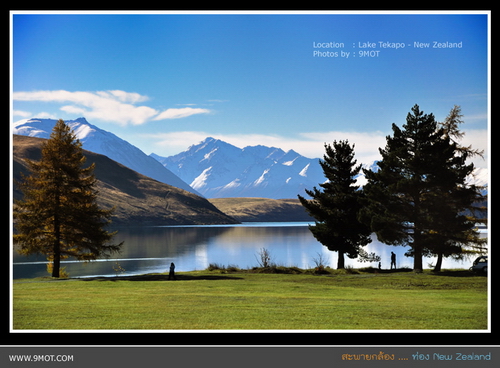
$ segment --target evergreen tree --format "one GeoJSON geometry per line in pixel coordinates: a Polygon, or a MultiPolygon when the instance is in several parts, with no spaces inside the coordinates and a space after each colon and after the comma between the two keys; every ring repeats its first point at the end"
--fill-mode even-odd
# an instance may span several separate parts
{"type": "Polygon", "coordinates": [[[361,171],[361,165],[356,166],[356,160],[354,160],[354,144],[352,148],[347,141],[334,141],[333,146],[325,144],[326,153],[320,163],[327,181],[318,185],[324,190],[315,188],[305,191],[312,199],[306,199],[299,195],[299,200],[311,216],[315,218],[315,225],[309,226],[310,230],[316,239],[330,250],[338,252],[338,259],[337,268],[341,269],[345,268],[344,254],[353,259],[357,257],[361,248],[371,242],[369,227],[359,222],[358,215],[361,205],[360,201],[362,194],[358,186],[354,185],[356,181],[355,177],[361,171]]]}
{"type": "Polygon", "coordinates": [[[403,130],[393,123],[393,136],[388,136],[386,147],[380,150],[383,159],[378,162],[378,171],[364,170],[367,180],[364,190],[368,202],[362,211],[362,219],[370,225],[380,241],[388,244],[410,246],[410,250],[405,254],[414,258],[414,271],[419,272],[423,271],[422,256],[434,254],[445,256],[462,253],[459,245],[472,237],[471,229],[474,224],[461,212],[477,198],[474,190],[465,185],[466,178],[472,171],[474,167],[465,163],[467,155],[462,152],[456,142],[452,141],[446,129],[438,124],[432,114],[424,114],[416,104],[408,115],[403,130]]]}
{"type": "Polygon", "coordinates": [[[459,145],[458,140],[462,139],[465,134],[464,132],[460,131],[459,125],[465,122],[462,120],[463,116],[461,113],[461,106],[455,105],[450,111],[444,122],[438,124],[444,131],[444,135],[450,138],[453,142],[457,144],[457,150],[461,153],[467,155],[467,157],[479,156],[484,159],[484,152],[476,149],[473,149],[472,146],[465,147],[459,145]]]}
{"type": "Polygon", "coordinates": [[[462,260],[464,255],[485,252],[486,238],[481,238],[477,228],[477,223],[486,223],[486,209],[482,204],[486,201],[486,197],[481,192],[483,187],[467,183],[468,177],[473,176],[474,165],[466,163],[467,158],[475,156],[482,156],[483,152],[472,148],[472,146],[464,147],[457,142],[464,136],[457,125],[463,123],[460,106],[454,106],[443,123],[438,124],[444,131],[444,138],[449,138],[455,149],[455,156],[448,161],[449,176],[450,180],[442,182],[435,195],[435,214],[432,225],[433,229],[429,231],[428,247],[431,254],[438,256],[434,271],[439,272],[441,269],[443,257],[451,257],[462,260]]]}
{"type": "Polygon", "coordinates": [[[98,192],[95,188],[96,179],[93,174],[94,164],[83,169],[85,159],[81,145],[75,135],[62,119],[56,123],[49,140],[42,145],[42,156],[39,162],[27,160],[32,175],[23,177],[22,183],[18,183],[24,195],[23,199],[15,203],[14,210],[15,227],[17,231],[14,237],[14,242],[20,245],[20,253],[27,255],[36,253],[46,255],[50,263],[53,263],[52,277],[60,277],[60,264],[62,259],[73,257],[79,260],[91,260],[119,251],[122,244],[107,244],[115,234],[106,231],[105,226],[109,224],[112,211],[100,209],[96,202],[98,192]]]}

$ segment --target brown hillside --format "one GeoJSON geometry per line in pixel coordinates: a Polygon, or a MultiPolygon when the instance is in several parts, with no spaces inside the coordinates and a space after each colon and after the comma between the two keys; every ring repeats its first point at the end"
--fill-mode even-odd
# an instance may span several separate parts
{"type": "MultiPolygon", "coordinates": [[[[95,175],[97,179],[97,187],[100,193],[99,202],[103,208],[115,207],[113,219],[113,224],[120,225],[168,225],[191,224],[223,224],[238,223],[238,221],[223,213],[206,199],[183,190],[160,182],[140,174],[104,156],[88,151],[84,151],[87,160],[86,165],[95,164],[95,175]]],[[[21,172],[28,173],[24,159],[39,160],[41,156],[41,145],[45,139],[13,135],[13,175],[15,180],[21,180],[21,172]]],[[[14,186],[13,199],[21,199],[22,193],[14,186]]]]}
{"type": "Polygon", "coordinates": [[[257,198],[216,198],[208,200],[223,212],[236,219],[243,222],[281,222],[304,221],[313,221],[304,208],[298,199],[279,199],[257,198]]]}

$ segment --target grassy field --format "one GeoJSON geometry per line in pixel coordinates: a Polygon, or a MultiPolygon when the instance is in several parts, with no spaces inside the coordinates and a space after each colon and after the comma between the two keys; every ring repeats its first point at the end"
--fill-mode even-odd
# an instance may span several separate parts
{"type": "Polygon", "coordinates": [[[261,273],[246,271],[229,272],[220,270],[179,273],[177,281],[169,281],[167,275],[157,274],[111,278],[53,280],[49,278],[15,280],[13,284],[13,329],[40,329],[71,330],[90,329],[202,330],[206,329],[223,330],[231,329],[258,330],[274,329],[283,330],[317,329],[321,330],[386,329],[395,330],[414,329],[437,330],[458,329],[487,330],[487,277],[471,275],[468,271],[450,271],[437,275],[431,273],[395,272],[377,273],[373,270],[334,271],[326,276],[302,272],[295,274],[261,273]]]}

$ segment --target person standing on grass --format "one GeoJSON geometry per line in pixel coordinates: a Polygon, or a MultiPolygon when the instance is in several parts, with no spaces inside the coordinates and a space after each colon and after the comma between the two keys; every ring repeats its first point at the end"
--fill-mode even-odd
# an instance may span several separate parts
{"type": "Polygon", "coordinates": [[[175,265],[172,261],[170,267],[169,271],[169,275],[168,279],[169,281],[172,277],[175,281],[176,280],[175,271],[175,265]]]}
{"type": "Polygon", "coordinates": [[[393,252],[391,252],[391,263],[390,268],[391,270],[394,264],[394,269],[396,269],[396,254],[393,252]]]}

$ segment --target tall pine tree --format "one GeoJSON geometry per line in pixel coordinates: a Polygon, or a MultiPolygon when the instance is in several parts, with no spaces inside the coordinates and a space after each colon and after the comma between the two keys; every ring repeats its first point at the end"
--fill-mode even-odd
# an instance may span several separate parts
{"type": "Polygon", "coordinates": [[[466,178],[473,170],[473,165],[464,163],[467,157],[451,139],[445,128],[439,125],[432,114],[424,114],[416,104],[408,115],[403,130],[393,123],[393,136],[388,136],[386,147],[380,150],[383,159],[378,162],[378,171],[364,170],[367,180],[364,190],[368,202],[362,211],[362,220],[370,225],[380,241],[388,244],[410,246],[409,251],[405,254],[414,258],[414,271],[419,272],[423,270],[422,256],[433,254],[447,256],[461,252],[460,244],[472,237],[471,228],[476,225],[462,212],[477,199],[476,192],[465,184],[466,178]]]}
{"type": "Polygon", "coordinates": [[[95,187],[96,180],[93,174],[94,165],[84,168],[85,157],[79,141],[63,120],[58,120],[50,137],[42,146],[42,156],[39,162],[27,160],[31,173],[18,184],[24,195],[23,199],[15,202],[14,215],[16,232],[13,243],[20,245],[20,253],[27,255],[32,254],[45,254],[52,265],[52,277],[60,277],[60,268],[61,260],[70,257],[74,257],[79,260],[91,260],[120,251],[121,244],[107,244],[115,234],[107,232],[105,228],[110,222],[111,210],[100,209],[96,202],[98,193],[95,187]]]}
{"type": "Polygon", "coordinates": [[[338,252],[337,268],[341,269],[345,268],[344,254],[351,258],[355,258],[359,255],[361,248],[371,242],[369,227],[359,222],[358,215],[361,205],[362,192],[358,190],[359,186],[354,185],[356,181],[355,177],[361,171],[361,165],[356,166],[356,160],[354,160],[354,144],[352,148],[347,141],[334,141],[333,146],[325,144],[326,153],[320,163],[327,181],[318,185],[324,190],[314,189],[305,191],[312,199],[307,199],[299,195],[299,200],[311,216],[315,218],[315,225],[310,226],[310,230],[316,239],[330,250],[338,252]]]}
{"type": "Polygon", "coordinates": [[[472,146],[465,147],[460,145],[458,141],[463,138],[464,134],[459,128],[459,124],[463,123],[460,107],[455,105],[451,110],[444,122],[437,125],[443,130],[444,138],[449,138],[455,150],[454,156],[447,161],[448,171],[448,180],[442,180],[441,185],[437,189],[434,197],[435,203],[434,218],[432,224],[433,229],[429,231],[428,247],[431,254],[438,257],[433,271],[440,272],[444,256],[460,259],[469,254],[484,253],[487,239],[480,236],[477,224],[486,224],[486,209],[483,205],[486,201],[486,196],[482,194],[483,187],[468,183],[468,179],[474,174],[474,165],[466,162],[468,158],[476,156],[483,157],[483,152],[472,148],[472,146]]]}

